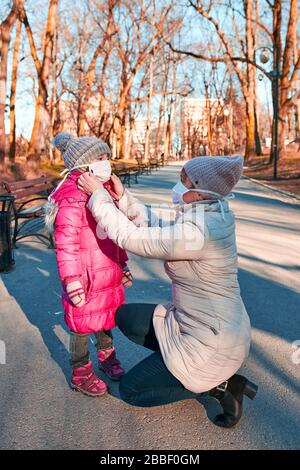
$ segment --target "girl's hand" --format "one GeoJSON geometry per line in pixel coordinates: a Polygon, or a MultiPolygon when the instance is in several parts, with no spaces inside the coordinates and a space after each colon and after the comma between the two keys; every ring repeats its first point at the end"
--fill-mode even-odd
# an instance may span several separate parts
{"type": "Polygon", "coordinates": [[[81,175],[78,180],[77,184],[79,189],[89,195],[94,194],[92,193],[99,189],[103,189],[103,185],[96,176],[89,172],[86,172],[81,175]]]}
{"type": "Polygon", "coordinates": [[[71,303],[76,307],[80,307],[84,305],[85,303],[85,295],[84,290],[81,283],[78,281],[73,281],[66,285],[66,291],[70,300],[71,303]]]}
{"type": "Polygon", "coordinates": [[[104,185],[106,186],[105,187],[113,199],[116,201],[120,200],[124,193],[125,189],[121,181],[116,174],[112,174],[110,179],[108,183],[104,185]]]}
{"type": "Polygon", "coordinates": [[[122,283],[125,288],[128,288],[132,286],[133,282],[133,278],[131,273],[129,269],[126,264],[126,266],[123,269],[122,283]]]}

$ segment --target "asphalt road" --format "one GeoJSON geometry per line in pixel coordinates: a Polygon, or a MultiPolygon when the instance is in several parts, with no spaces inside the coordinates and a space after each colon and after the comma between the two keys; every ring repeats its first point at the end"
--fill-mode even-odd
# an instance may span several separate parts
{"type": "MultiPolygon", "coordinates": [[[[0,353],[6,346],[6,364],[0,364],[0,448],[5,449],[213,449],[300,449],[300,351],[294,341],[300,341],[300,278],[299,274],[300,250],[300,206],[293,205],[288,198],[278,198],[273,192],[242,179],[236,191],[236,199],[230,203],[236,212],[241,286],[242,294],[253,325],[253,342],[250,358],[243,372],[260,386],[255,402],[245,401],[244,415],[238,426],[231,430],[223,430],[213,425],[212,419],[219,410],[216,400],[205,398],[200,402],[191,400],[149,409],[135,408],[125,404],[118,398],[118,384],[110,383],[111,394],[97,400],[69,390],[68,331],[64,324],[60,298],[60,284],[58,279],[54,252],[39,243],[22,243],[16,253],[16,270],[1,277],[6,287],[0,282],[0,353]]],[[[170,286],[161,262],[131,256],[130,265],[135,279],[134,286],[127,293],[127,301],[164,303],[170,300],[170,286]]],[[[131,189],[146,203],[170,202],[170,190],[177,180],[179,167],[171,166],[139,179],[139,184],[131,189]]],[[[114,334],[118,354],[127,370],[147,355],[147,351],[129,342],[119,331],[114,334]]],[[[92,360],[96,360],[94,348],[91,341],[92,360]]]]}

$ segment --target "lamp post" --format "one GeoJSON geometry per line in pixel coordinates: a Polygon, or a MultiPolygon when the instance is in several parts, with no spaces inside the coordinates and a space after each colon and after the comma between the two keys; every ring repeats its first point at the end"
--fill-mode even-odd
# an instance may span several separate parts
{"type": "MultiPolygon", "coordinates": [[[[277,177],[278,150],[278,112],[279,90],[279,84],[280,70],[279,72],[280,64],[280,54],[279,47],[276,43],[275,48],[275,59],[273,63],[273,70],[267,75],[274,84],[274,88],[273,125],[273,177],[276,181],[277,177]]],[[[255,50],[255,55],[258,50],[261,50],[260,61],[264,64],[268,63],[270,59],[269,53],[273,54],[273,49],[269,47],[261,47],[255,50]]]]}

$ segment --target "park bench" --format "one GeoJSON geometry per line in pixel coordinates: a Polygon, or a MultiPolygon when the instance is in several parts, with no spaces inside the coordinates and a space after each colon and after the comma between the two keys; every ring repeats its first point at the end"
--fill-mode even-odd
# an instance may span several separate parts
{"type": "Polygon", "coordinates": [[[134,167],[121,162],[119,163],[115,163],[114,161],[113,166],[113,171],[121,180],[123,184],[127,184],[130,188],[132,177],[137,185],[138,181],[137,178],[138,174],[138,170],[134,167]]]}
{"type": "Polygon", "coordinates": [[[153,158],[152,157],[149,161],[150,168],[153,169],[159,169],[159,167],[160,165],[158,160],[153,158]]]}
{"type": "Polygon", "coordinates": [[[14,226],[13,231],[13,246],[16,247],[16,241],[33,236],[49,241],[49,247],[54,247],[52,235],[43,233],[45,228],[44,223],[44,206],[51,191],[53,191],[55,179],[50,176],[43,176],[35,179],[13,182],[1,182],[1,194],[14,196],[13,211],[14,226]],[[41,203],[36,204],[37,200],[41,203]]]}
{"type": "Polygon", "coordinates": [[[151,173],[151,167],[149,162],[143,162],[141,158],[140,157],[136,157],[136,159],[138,167],[139,174],[144,174],[144,173],[148,175],[151,173]]]}

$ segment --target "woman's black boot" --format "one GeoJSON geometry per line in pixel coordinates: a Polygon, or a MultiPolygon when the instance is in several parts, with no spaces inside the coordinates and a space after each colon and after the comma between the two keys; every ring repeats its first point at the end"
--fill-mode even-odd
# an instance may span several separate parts
{"type": "Polygon", "coordinates": [[[251,382],[243,376],[236,374],[229,379],[210,391],[209,395],[217,399],[220,403],[223,409],[223,413],[216,416],[214,423],[218,426],[228,428],[235,426],[241,418],[243,409],[243,399],[244,395],[248,396],[252,401],[255,397],[258,389],[258,386],[251,382]]]}

